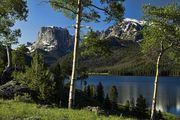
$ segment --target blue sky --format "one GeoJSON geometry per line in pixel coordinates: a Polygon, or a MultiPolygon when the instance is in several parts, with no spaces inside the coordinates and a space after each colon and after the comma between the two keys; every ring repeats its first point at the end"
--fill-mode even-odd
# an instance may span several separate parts
{"type": "MultiPolygon", "coordinates": [[[[26,22],[17,22],[14,27],[15,28],[20,28],[22,33],[21,39],[20,37],[19,39],[19,43],[23,44],[29,42],[34,42],[37,38],[38,31],[40,30],[40,27],[45,26],[56,26],[66,28],[68,28],[71,34],[74,34],[74,29],[69,26],[71,26],[75,24],[75,22],[63,16],[63,14],[56,12],[47,4],[41,4],[39,3],[43,0],[28,0],[28,6],[29,12],[28,17],[26,22]]],[[[141,19],[143,15],[142,6],[145,4],[149,4],[158,5],[162,6],[172,2],[174,0],[125,0],[124,5],[126,11],[124,17],[126,18],[130,18],[141,19]]],[[[82,23],[82,25],[87,25],[91,26],[94,30],[101,30],[105,29],[109,26],[112,25],[102,22],[98,23],[82,23]]],[[[82,29],[82,34],[84,33],[82,29]]]]}

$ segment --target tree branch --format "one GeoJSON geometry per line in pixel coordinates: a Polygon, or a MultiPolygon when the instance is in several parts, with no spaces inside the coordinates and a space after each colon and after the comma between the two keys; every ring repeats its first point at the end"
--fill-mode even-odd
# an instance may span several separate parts
{"type": "Polygon", "coordinates": [[[77,12],[68,7],[65,6],[61,4],[57,4],[59,3],[57,1],[53,1],[47,0],[49,1],[42,1],[39,3],[50,3],[54,4],[54,5],[67,10],[75,14],[77,14],[77,12]]]}
{"type": "Polygon", "coordinates": [[[108,10],[107,10],[103,8],[101,8],[93,4],[89,4],[89,6],[91,6],[97,9],[105,12],[106,14],[111,15],[108,10]]]}

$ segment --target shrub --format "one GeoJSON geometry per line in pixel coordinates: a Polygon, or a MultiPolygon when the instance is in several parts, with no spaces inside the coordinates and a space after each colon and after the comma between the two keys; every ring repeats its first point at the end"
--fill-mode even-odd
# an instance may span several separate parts
{"type": "Polygon", "coordinates": [[[32,103],[34,102],[31,97],[32,96],[27,93],[25,93],[21,95],[15,95],[14,100],[19,102],[23,102],[32,103]]]}

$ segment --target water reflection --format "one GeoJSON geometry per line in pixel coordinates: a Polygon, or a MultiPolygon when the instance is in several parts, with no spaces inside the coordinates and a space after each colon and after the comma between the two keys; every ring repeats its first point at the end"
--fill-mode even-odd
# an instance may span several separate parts
{"type": "MultiPolygon", "coordinates": [[[[128,100],[134,99],[135,101],[140,94],[141,94],[146,98],[147,104],[150,108],[151,104],[151,102],[153,91],[153,82],[154,78],[152,77],[145,77],[135,76],[131,77],[127,76],[91,76],[86,80],[88,84],[92,84],[96,85],[101,81],[104,86],[105,92],[106,93],[108,93],[109,90],[112,85],[116,85],[119,95],[118,102],[122,104],[126,104],[124,103],[128,100]]],[[[161,77],[159,83],[158,94],[157,109],[162,111],[165,112],[169,112],[178,115],[180,115],[180,77],[161,77]]],[[[78,87],[80,82],[78,80],[77,85],[78,87]]]]}

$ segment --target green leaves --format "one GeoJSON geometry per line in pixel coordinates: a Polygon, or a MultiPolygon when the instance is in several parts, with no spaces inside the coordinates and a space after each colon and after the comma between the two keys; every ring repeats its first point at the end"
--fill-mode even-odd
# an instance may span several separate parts
{"type": "Polygon", "coordinates": [[[180,25],[180,7],[176,4],[166,6],[162,7],[151,6],[149,5],[144,6],[145,20],[147,21],[145,26],[142,32],[144,36],[144,40],[142,41],[141,46],[143,52],[152,52],[150,53],[156,52],[160,52],[160,51],[164,52],[167,50],[171,50],[175,48],[179,48],[180,46],[180,31],[179,33],[180,25]]]}
{"type": "MultiPolygon", "coordinates": [[[[104,13],[106,16],[104,20],[104,21],[108,22],[113,21],[118,21],[122,20],[122,18],[124,11],[124,7],[122,7],[122,2],[125,0],[100,0],[98,3],[102,5],[100,6],[95,5],[93,1],[91,0],[82,0],[82,9],[81,14],[82,12],[82,18],[80,19],[86,22],[90,22],[92,21],[99,22],[99,20],[101,17],[100,12],[104,13]]],[[[77,6],[77,0],[49,0],[50,5],[57,11],[61,12],[67,17],[74,20],[77,13],[78,4],[77,6]]]]}
{"type": "Polygon", "coordinates": [[[43,59],[38,53],[35,53],[33,57],[32,65],[31,68],[27,68],[25,72],[24,73],[22,72],[15,73],[14,76],[20,83],[26,85],[32,90],[36,91],[38,94],[39,99],[44,100],[48,99],[52,94],[54,91],[55,82],[51,79],[51,75],[50,71],[46,68],[44,64],[43,59]]]}
{"type": "Polygon", "coordinates": [[[27,2],[24,0],[1,0],[0,3],[0,41],[3,41],[3,44],[8,45],[12,44],[17,43],[17,38],[21,36],[21,34],[20,29],[12,30],[11,31],[11,27],[13,27],[16,20],[21,20],[19,21],[26,20],[28,11],[27,6],[27,2]]]}
{"type": "Polygon", "coordinates": [[[110,54],[111,53],[110,48],[108,45],[108,42],[104,40],[101,40],[100,37],[97,32],[89,31],[91,32],[86,33],[88,34],[84,36],[84,39],[81,44],[82,49],[83,49],[81,53],[81,56],[92,56],[90,55],[97,56],[105,56],[110,54]]]}

